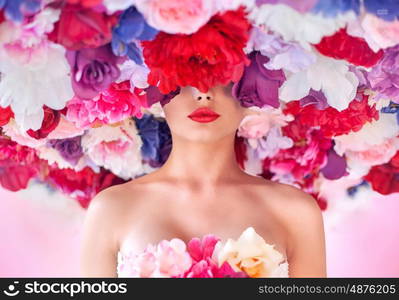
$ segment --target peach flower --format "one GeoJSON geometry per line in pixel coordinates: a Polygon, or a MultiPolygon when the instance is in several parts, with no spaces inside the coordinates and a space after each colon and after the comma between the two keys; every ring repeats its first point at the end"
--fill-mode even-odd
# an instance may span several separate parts
{"type": "Polygon", "coordinates": [[[288,262],[284,261],[283,255],[278,251],[274,249],[274,245],[267,244],[263,238],[255,232],[254,227],[248,227],[241,235],[238,240],[229,239],[223,247],[219,242],[216,246],[217,256],[219,265],[223,264],[226,260],[230,264],[235,271],[243,271],[253,278],[278,277],[288,277],[288,262]]]}
{"type": "Polygon", "coordinates": [[[191,34],[195,32],[209,20],[213,13],[213,5],[212,0],[167,0],[169,1],[161,0],[136,0],[136,8],[143,14],[150,26],[171,34],[181,33],[182,34],[191,34]]]}

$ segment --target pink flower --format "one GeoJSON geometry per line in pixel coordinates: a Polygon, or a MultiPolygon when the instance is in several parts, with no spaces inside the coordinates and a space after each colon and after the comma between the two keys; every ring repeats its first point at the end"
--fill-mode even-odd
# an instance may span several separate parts
{"type": "Polygon", "coordinates": [[[212,0],[167,0],[169,1],[161,0],[136,0],[136,8],[143,14],[150,26],[171,34],[179,33],[186,34],[191,34],[195,32],[209,20],[213,12],[213,7],[212,0]]]}
{"type": "Polygon", "coordinates": [[[217,261],[214,256],[214,252],[216,244],[221,240],[213,235],[209,234],[204,236],[201,241],[199,238],[194,238],[189,241],[187,248],[190,255],[193,261],[193,263],[189,270],[182,274],[175,277],[186,278],[206,278],[229,277],[247,277],[245,273],[241,272],[235,272],[232,268],[228,263],[224,263],[219,267],[217,261]]]}
{"type": "Polygon", "coordinates": [[[384,49],[395,45],[399,43],[399,20],[391,21],[386,21],[378,17],[371,14],[366,14],[361,24],[361,25],[365,32],[365,39],[371,44],[375,43],[378,45],[378,49],[382,48],[384,49]]]}
{"type": "Polygon", "coordinates": [[[91,100],[85,100],[75,97],[67,103],[67,119],[75,123],[78,128],[86,128],[93,125],[104,124],[110,124],[118,122],[132,116],[142,117],[141,107],[148,107],[145,95],[141,95],[141,90],[135,88],[133,93],[131,90],[129,81],[124,81],[120,83],[112,83],[110,87],[91,100]]]}
{"type": "Polygon", "coordinates": [[[153,277],[157,278],[162,277],[174,277],[188,270],[192,263],[191,256],[187,253],[185,244],[182,240],[175,238],[169,241],[164,240],[155,246],[150,244],[142,253],[137,254],[118,252],[118,273],[119,277],[153,277]]]}

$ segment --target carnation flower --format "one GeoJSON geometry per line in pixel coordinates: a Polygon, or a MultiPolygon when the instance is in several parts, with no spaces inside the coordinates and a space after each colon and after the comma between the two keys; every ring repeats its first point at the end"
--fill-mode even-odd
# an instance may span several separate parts
{"type": "Polygon", "coordinates": [[[317,50],[324,55],[337,59],[344,59],[353,64],[366,67],[371,67],[377,63],[381,59],[383,55],[383,51],[381,50],[376,53],[370,48],[365,40],[361,38],[348,35],[345,29],[341,29],[331,36],[322,37],[324,38],[319,43],[314,45],[317,50]],[[341,47],[337,47],[338,44],[341,47]]]}
{"type": "Polygon", "coordinates": [[[242,106],[247,107],[254,106],[263,107],[267,105],[277,108],[280,104],[278,97],[278,90],[285,79],[284,73],[280,70],[269,70],[265,68],[265,64],[270,60],[265,56],[256,51],[248,55],[251,62],[249,66],[245,68],[243,76],[238,82],[233,85],[232,93],[235,98],[240,102],[242,106]]]}
{"type": "Polygon", "coordinates": [[[132,90],[129,81],[124,81],[119,83],[112,83],[108,89],[102,92],[97,96],[90,100],[82,100],[76,97],[69,101],[67,105],[67,119],[76,124],[77,127],[82,128],[86,128],[90,126],[105,124],[113,124],[132,116],[142,117],[141,107],[148,107],[145,94],[141,94],[141,90],[137,89],[132,90]]]}
{"type": "Polygon", "coordinates": [[[50,184],[68,196],[76,199],[83,208],[87,208],[90,202],[95,195],[104,189],[110,186],[126,182],[112,173],[102,168],[97,172],[93,171],[90,167],[86,167],[82,170],[78,171],[68,168],[59,169],[57,165],[54,164],[50,166],[50,170],[46,179],[50,184]]]}
{"type": "Polygon", "coordinates": [[[371,88],[379,93],[381,97],[386,97],[399,104],[399,77],[398,73],[399,69],[399,45],[389,48],[384,51],[384,55],[377,65],[375,65],[367,75],[367,78],[370,83],[371,88]]]}
{"type": "Polygon", "coordinates": [[[49,35],[49,39],[64,46],[66,48],[70,50],[78,50],[82,48],[97,48],[111,42],[112,36],[111,28],[117,23],[117,17],[114,15],[108,15],[104,12],[99,11],[79,5],[66,4],[62,9],[59,21],[55,24],[55,28],[49,35]]]}
{"type": "Polygon", "coordinates": [[[158,86],[161,93],[166,94],[177,89],[178,87],[191,86],[198,88],[201,92],[206,92],[209,88],[219,84],[226,85],[231,81],[236,82],[242,77],[244,66],[249,64],[249,60],[247,59],[243,50],[248,38],[249,23],[245,17],[243,8],[236,11],[229,11],[223,14],[216,15],[195,33],[190,35],[173,35],[160,32],[153,41],[146,41],[142,42],[145,61],[150,70],[148,81],[150,85],[158,86]]]}
{"type": "Polygon", "coordinates": [[[67,51],[66,56],[71,67],[72,73],[72,86],[77,96],[83,99],[90,99],[96,96],[100,92],[104,90],[119,77],[120,72],[117,66],[118,59],[113,54],[109,46],[105,46],[93,49],[89,48],[85,48],[77,51],[67,51]]]}
{"type": "Polygon", "coordinates": [[[123,56],[127,55],[131,59],[138,64],[143,64],[141,50],[136,43],[137,41],[150,40],[156,35],[158,31],[147,24],[145,20],[141,14],[133,6],[128,9],[124,11],[121,15],[119,19],[119,23],[115,26],[113,30],[112,45],[112,50],[114,54],[119,56],[123,56]]]}
{"type": "Polygon", "coordinates": [[[310,127],[319,127],[320,129],[326,137],[338,136],[358,131],[366,124],[374,120],[378,120],[379,114],[375,107],[368,104],[368,96],[363,94],[359,93],[355,99],[351,101],[347,109],[339,111],[332,107],[322,108],[317,107],[317,103],[306,103],[302,106],[302,101],[293,101],[287,104],[284,110],[284,113],[292,115],[303,124],[310,127]]]}
{"type": "Polygon", "coordinates": [[[161,0],[136,0],[135,4],[137,8],[144,16],[150,25],[167,33],[174,34],[178,33],[183,34],[191,34],[195,32],[209,20],[213,13],[213,0],[171,0],[167,1],[161,0]]]}
{"type": "Polygon", "coordinates": [[[2,187],[11,191],[17,191],[26,188],[31,179],[37,176],[43,179],[42,169],[44,171],[45,163],[38,158],[34,149],[24,146],[19,145],[15,142],[5,137],[0,136],[0,183],[2,187]]]}

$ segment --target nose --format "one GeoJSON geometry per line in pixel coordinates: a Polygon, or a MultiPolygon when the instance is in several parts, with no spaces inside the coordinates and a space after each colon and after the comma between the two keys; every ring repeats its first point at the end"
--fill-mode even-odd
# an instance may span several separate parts
{"type": "Polygon", "coordinates": [[[214,99],[214,97],[213,92],[210,90],[207,91],[209,92],[203,93],[201,92],[197,89],[193,87],[192,88],[192,93],[194,100],[201,101],[205,101],[203,100],[210,101],[214,99]]]}

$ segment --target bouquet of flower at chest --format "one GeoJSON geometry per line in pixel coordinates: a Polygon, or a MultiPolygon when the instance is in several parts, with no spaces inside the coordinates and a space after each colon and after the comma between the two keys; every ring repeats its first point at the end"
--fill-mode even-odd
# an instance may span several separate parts
{"type": "Polygon", "coordinates": [[[192,238],[187,244],[180,239],[163,240],[156,245],[150,244],[142,253],[133,253],[133,251],[119,251],[117,271],[119,277],[198,278],[248,277],[253,278],[278,277],[288,277],[288,263],[281,253],[275,249],[273,245],[266,243],[264,239],[256,233],[253,227],[248,227],[237,240],[229,239],[225,243],[211,233],[201,238],[192,238]]]}

